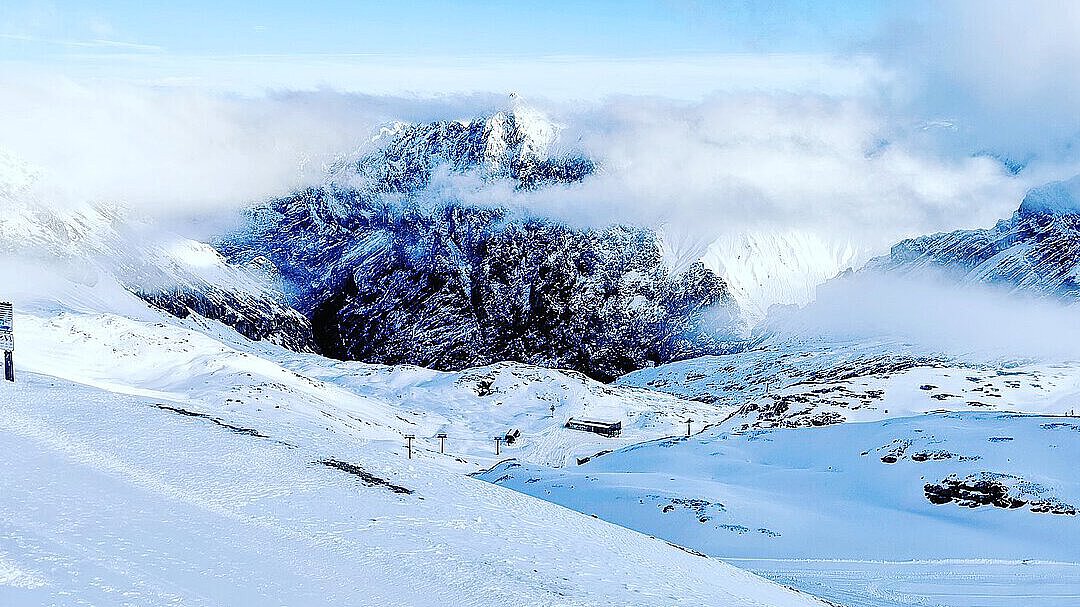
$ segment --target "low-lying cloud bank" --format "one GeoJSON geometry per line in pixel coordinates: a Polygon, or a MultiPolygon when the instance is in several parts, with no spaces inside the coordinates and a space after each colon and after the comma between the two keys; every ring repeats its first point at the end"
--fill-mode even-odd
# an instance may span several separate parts
{"type": "Polygon", "coordinates": [[[765,326],[767,330],[781,336],[836,341],[879,339],[908,344],[921,351],[974,357],[978,360],[1018,360],[1026,358],[1049,360],[1080,360],[1080,307],[1049,298],[1040,298],[990,285],[961,284],[943,273],[901,277],[873,272],[859,272],[819,286],[816,301],[801,309],[773,309],[765,326]]]}
{"type": "MultiPolygon", "coordinates": [[[[982,156],[944,156],[921,148],[907,126],[892,122],[877,100],[782,93],[726,93],[691,102],[647,97],[620,97],[585,105],[539,99],[533,104],[562,128],[555,151],[571,150],[593,157],[601,166],[599,173],[574,186],[517,193],[503,184],[485,184],[470,176],[447,175],[437,184],[439,195],[469,203],[520,206],[528,211],[587,226],[624,222],[663,228],[675,239],[701,251],[717,236],[747,229],[800,229],[881,249],[899,238],[930,231],[985,224],[1011,211],[1029,183],[1008,173],[998,161],[982,156]]],[[[281,92],[249,97],[189,90],[77,84],[63,79],[45,86],[13,86],[0,96],[0,146],[42,169],[38,195],[49,204],[100,202],[121,204],[158,217],[194,217],[232,210],[324,180],[332,163],[367,147],[379,129],[396,120],[419,121],[474,118],[509,106],[505,96],[490,94],[433,98],[371,96],[329,91],[281,92]]]]}
{"type": "Polygon", "coordinates": [[[199,214],[225,208],[235,208],[323,179],[329,162],[367,142],[380,125],[395,119],[422,120],[473,115],[478,108],[492,103],[493,96],[462,97],[437,100],[343,94],[329,91],[271,92],[256,97],[211,93],[200,90],[80,83],[61,78],[42,78],[31,84],[6,82],[0,98],[0,148],[41,169],[40,185],[51,204],[118,203],[154,214],[199,214]]]}
{"type": "Polygon", "coordinates": [[[631,98],[616,99],[572,118],[570,133],[601,160],[603,169],[597,177],[565,191],[543,191],[523,197],[527,204],[579,221],[613,218],[651,225],[663,225],[705,237],[751,229],[796,228],[885,246],[901,235],[988,222],[1014,208],[1024,186],[993,159],[982,157],[949,158],[919,149],[902,129],[890,123],[874,102],[863,99],[838,99],[822,96],[731,94],[690,103],[631,98]]]}

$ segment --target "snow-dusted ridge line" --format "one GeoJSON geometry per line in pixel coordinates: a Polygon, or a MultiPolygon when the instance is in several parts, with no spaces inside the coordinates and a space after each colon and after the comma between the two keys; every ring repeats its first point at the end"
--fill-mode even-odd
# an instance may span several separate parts
{"type": "Polygon", "coordinates": [[[989,229],[963,230],[934,234],[906,240],[894,245],[889,254],[872,260],[866,266],[867,270],[903,275],[942,275],[961,284],[985,284],[996,285],[1027,294],[1049,296],[1075,302],[1080,295],[1080,175],[1070,180],[1052,183],[1029,191],[1015,213],[989,229]]]}
{"type": "Polygon", "coordinates": [[[329,420],[357,438],[398,439],[406,433],[429,436],[449,431],[455,454],[485,462],[492,454],[491,436],[517,429],[524,434],[516,444],[504,446],[506,453],[556,467],[614,444],[621,445],[676,433],[687,415],[717,423],[734,409],[729,406],[707,406],[647,390],[607,386],[578,374],[506,362],[459,372],[439,372],[416,367],[392,367],[335,361],[243,339],[224,326],[193,316],[179,324],[153,312],[145,321],[116,315],[61,314],[44,318],[22,315],[16,320],[27,342],[41,346],[20,353],[20,364],[29,370],[52,373],[89,385],[187,403],[199,412],[210,413],[242,426],[264,416],[289,415],[312,421],[329,420]],[[614,440],[564,429],[561,424],[569,417],[594,415],[624,420],[624,436],[614,440]],[[125,380],[117,382],[115,365],[123,366],[125,380]],[[206,404],[223,402],[227,409],[217,412],[206,404]],[[273,411],[259,403],[274,402],[273,411]]]}

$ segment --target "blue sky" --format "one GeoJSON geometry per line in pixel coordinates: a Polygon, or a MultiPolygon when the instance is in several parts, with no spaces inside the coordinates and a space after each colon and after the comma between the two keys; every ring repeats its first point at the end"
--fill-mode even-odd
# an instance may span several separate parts
{"type": "Polygon", "coordinates": [[[446,2],[419,0],[401,2],[335,1],[314,2],[240,1],[137,2],[125,1],[87,2],[15,2],[0,7],[0,33],[8,37],[0,48],[5,55],[37,60],[84,54],[89,50],[123,52],[142,51],[203,56],[329,54],[376,54],[402,56],[471,56],[492,54],[506,56],[582,55],[602,57],[634,57],[697,53],[774,52],[792,53],[833,51],[864,35],[871,35],[895,3],[795,0],[775,2],[684,0],[599,0],[590,2],[550,0],[544,2],[478,1],[446,2]]]}
{"type": "Polygon", "coordinates": [[[550,98],[599,98],[614,94],[643,94],[695,99],[719,90],[767,89],[847,95],[879,87],[882,73],[859,55],[894,16],[897,2],[697,0],[598,0],[589,2],[558,0],[542,2],[413,0],[401,2],[333,1],[307,3],[270,1],[96,2],[8,0],[0,4],[0,68],[25,80],[48,74],[84,80],[106,80],[157,86],[190,86],[250,94],[268,90],[325,88],[379,94],[418,93],[428,95],[510,90],[550,98]]]}

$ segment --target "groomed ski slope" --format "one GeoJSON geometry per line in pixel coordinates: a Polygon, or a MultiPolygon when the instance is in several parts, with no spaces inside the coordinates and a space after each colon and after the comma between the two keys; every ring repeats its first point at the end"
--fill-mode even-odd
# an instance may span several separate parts
{"type": "Polygon", "coordinates": [[[395,405],[297,374],[250,352],[243,352],[215,336],[190,331],[150,312],[142,319],[103,315],[73,315],[93,351],[72,348],[72,325],[54,317],[21,315],[16,323],[35,338],[23,343],[19,383],[0,385],[0,452],[6,454],[0,477],[0,600],[5,605],[675,605],[786,606],[821,605],[814,599],[712,559],[696,555],[643,535],[465,475],[477,463],[427,449],[406,460],[395,405]],[[187,367],[160,353],[158,342],[186,339],[187,367]],[[276,375],[310,387],[299,391],[286,381],[266,381],[276,375]],[[81,381],[60,380],[56,375],[81,376],[81,381]],[[346,408],[334,409],[334,398],[340,397],[346,408]]]}

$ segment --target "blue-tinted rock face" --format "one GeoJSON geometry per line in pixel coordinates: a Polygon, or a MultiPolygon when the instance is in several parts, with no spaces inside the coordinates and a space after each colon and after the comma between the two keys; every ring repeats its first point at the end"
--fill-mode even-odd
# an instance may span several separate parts
{"type": "Polygon", "coordinates": [[[252,211],[248,226],[219,246],[235,262],[263,256],[271,260],[292,292],[293,304],[311,319],[317,344],[324,353],[338,358],[386,363],[411,363],[448,370],[506,360],[575,369],[605,380],[651,364],[720,351],[733,325],[734,307],[724,282],[699,264],[674,277],[665,268],[655,234],[642,228],[577,229],[499,208],[471,208],[450,200],[433,200],[426,190],[436,171],[472,172],[485,182],[504,180],[519,189],[570,183],[587,178],[597,167],[584,155],[553,154],[543,126],[528,122],[514,113],[500,114],[482,120],[399,126],[379,149],[361,158],[331,185],[300,192],[252,211]]]}
{"type": "Polygon", "coordinates": [[[366,195],[382,194],[416,193],[428,186],[434,172],[441,168],[459,172],[474,171],[487,179],[511,179],[521,188],[533,188],[554,183],[569,183],[582,180],[595,170],[594,162],[581,155],[552,153],[556,128],[541,117],[523,117],[511,112],[501,112],[485,119],[400,125],[382,136],[386,140],[378,150],[363,157],[353,167],[359,179],[351,180],[366,195]]]}
{"type": "Polygon", "coordinates": [[[1018,211],[1010,218],[989,229],[965,230],[936,234],[903,241],[893,247],[889,256],[872,260],[867,268],[896,272],[909,273],[929,269],[946,271],[957,276],[961,281],[998,284],[1033,293],[1074,299],[1080,297],[1080,210],[1075,193],[1080,185],[1078,178],[1037,188],[1028,193],[1018,211]]]}

